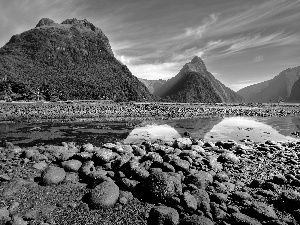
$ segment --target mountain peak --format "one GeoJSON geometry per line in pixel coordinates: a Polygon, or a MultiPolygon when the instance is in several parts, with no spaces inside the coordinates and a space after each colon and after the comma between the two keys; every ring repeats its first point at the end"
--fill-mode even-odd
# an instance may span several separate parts
{"type": "Polygon", "coordinates": [[[36,26],[37,27],[48,26],[52,26],[56,24],[54,21],[48,18],[42,18],[38,23],[36,26]]]}
{"type": "Polygon", "coordinates": [[[71,19],[67,19],[60,24],[67,24],[74,25],[78,26],[82,28],[87,28],[93,31],[98,31],[99,29],[94,25],[90,22],[85,19],[81,20],[79,20],[75,18],[71,19]]]}
{"type": "Polygon", "coordinates": [[[204,64],[203,60],[198,56],[195,56],[191,61],[190,63],[194,64],[197,63],[203,63],[204,64]]]}
{"type": "Polygon", "coordinates": [[[72,27],[74,26],[83,30],[90,30],[96,32],[101,32],[102,31],[93,24],[87,20],[86,19],[80,20],[76,19],[76,18],[64,20],[61,24],[56,23],[52,20],[48,18],[42,18],[38,23],[36,26],[36,28],[47,26],[59,26],[63,27],[64,25],[68,25],[72,27]]]}
{"type": "Polygon", "coordinates": [[[207,69],[204,62],[199,56],[195,56],[191,61],[192,62],[187,63],[183,68],[183,70],[187,70],[195,72],[200,72],[202,73],[207,70],[207,69]]]}

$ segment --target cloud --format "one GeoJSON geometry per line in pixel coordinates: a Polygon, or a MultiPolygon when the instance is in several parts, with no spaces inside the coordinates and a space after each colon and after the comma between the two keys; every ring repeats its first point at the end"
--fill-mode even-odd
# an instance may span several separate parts
{"type": "Polygon", "coordinates": [[[214,22],[209,23],[210,29],[206,34],[208,37],[212,37],[216,35],[219,35],[239,33],[250,30],[264,28],[273,25],[278,25],[281,23],[286,23],[295,20],[296,18],[300,18],[300,14],[298,13],[300,8],[300,0],[270,0],[264,2],[261,4],[257,4],[241,12],[231,15],[224,15],[218,20],[211,20],[214,22]]]}
{"type": "Polygon", "coordinates": [[[262,33],[255,34],[251,34],[243,36],[238,36],[228,39],[220,40],[206,43],[208,44],[202,49],[207,58],[218,58],[223,57],[241,52],[250,49],[260,47],[260,48],[265,47],[270,47],[286,45],[298,43],[300,40],[300,33],[291,34],[283,31],[265,35],[260,34],[262,33]]]}
{"type": "Polygon", "coordinates": [[[246,50],[258,47],[271,47],[294,44],[300,41],[300,33],[288,32],[284,30],[275,32],[271,29],[267,29],[273,25],[276,25],[290,22],[300,17],[299,11],[300,9],[300,1],[296,0],[270,0],[255,5],[234,14],[224,13],[212,13],[207,18],[203,19],[200,25],[193,28],[189,27],[185,29],[183,34],[179,34],[172,40],[168,42],[169,46],[168,51],[172,53],[170,57],[170,61],[187,61],[194,55],[201,53],[201,57],[211,60],[242,52],[246,50]],[[177,46],[180,42],[180,48],[177,46]]]}
{"type": "Polygon", "coordinates": [[[129,68],[133,75],[138,76],[136,77],[152,80],[163,79],[167,79],[176,75],[179,71],[182,66],[181,64],[174,62],[170,63],[166,63],[150,64],[142,64],[138,65],[128,64],[127,67],[129,68]]]}
{"type": "Polygon", "coordinates": [[[185,29],[185,35],[189,37],[194,35],[198,37],[202,37],[202,36],[210,26],[216,23],[218,19],[218,15],[214,13],[212,14],[210,14],[208,18],[204,18],[201,25],[194,28],[189,27],[185,29]]]}
{"type": "Polygon", "coordinates": [[[245,79],[241,80],[237,80],[236,83],[230,85],[231,89],[235,91],[237,91],[243,88],[257,83],[262,82],[262,80],[250,79],[245,79]]]}
{"type": "Polygon", "coordinates": [[[258,56],[256,56],[253,61],[255,63],[261,62],[264,61],[264,56],[260,55],[258,56]]]}

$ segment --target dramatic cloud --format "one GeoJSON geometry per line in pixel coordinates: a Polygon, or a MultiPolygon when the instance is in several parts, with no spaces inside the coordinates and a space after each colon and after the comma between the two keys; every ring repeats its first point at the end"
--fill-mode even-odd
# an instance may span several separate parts
{"type": "Polygon", "coordinates": [[[213,58],[222,57],[241,52],[248,49],[259,47],[273,47],[277,46],[294,44],[300,41],[300,33],[290,34],[286,34],[283,32],[277,32],[269,35],[255,34],[254,35],[250,34],[245,36],[240,36],[229,39],[221,40],[210,42],[203,48],[203,52],[213,58]]]}
{"type": "Polygon", "coordinates": [[[294,0],[204,0],[149,0],[84,0],[6,0],[0,2],[0,46],[4,45],[12,35],[33,28],[41,18],[48,17],[59,23],[68,18],[86,19],[102,29],[109,39],[115,56],[124,64],[138,77],[153,79],[162,78],[166,79],[176,75],[184,64],[188,62],[196,55],[203,58],[209,70],[218,74],[218,79],[235,90],[250,83],[243,80],[263,80],[274,76],[288,67],[298,66],[300,59],[300,23],[300,0],[294,0]],[[249,76],[258,76],[250,79],[249,76]]]}

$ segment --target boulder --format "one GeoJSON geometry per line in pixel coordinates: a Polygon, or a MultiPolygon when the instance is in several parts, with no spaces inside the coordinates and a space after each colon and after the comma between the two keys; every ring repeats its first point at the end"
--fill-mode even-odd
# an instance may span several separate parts
{"type": "Polygon", "coordinates": [[[132,145],[133,153],[134,155],[139,156],[143,156],[147,154],[147,152],[143,149],[139,147],[136,145],[132,145]]]}
{"type": "Polygon", "coordinates": [[[150,175],[148,171],[144,168],[140,166],[134,166],[136,167],[132,167],[131,170],[131,174],[133,178],[137,180],[142,181],[146,180],[149,176],[150,175]]]}
{"type": "Polygon", "coordinates": [[[43,162],[39,162],[32,165],[34,166],[31,166],[35,169],[40,170],[44,170],[48,165],[46,162],[42,161],[43,162]]]}
{"type": "Polygon", "coordinates": [[[163,162],[163,159],[158,153],[154,152],[149,152],[148,154],[144,156],[145,158],[154,162],[158,162],[161,163],[163,162]]]}
{"type": "Polygon", "coordinates": [[[180,225],[214,225],[214,223],[208,218],[204,216],[200,216],[193,214],[195,215],[189,216],[184,217],[180,223],[180,225]]]}
{"type": "Polygon", "coordinates": [[[232,216],[232,222],[231,224],[248,225],[262,225],[259,221],[244,214],[240,213],[233,213],[232,216]]]}
{"type": "Polygon", "coordinates": [[[98,170],[90,172],[87,176],[87,181],[92,184],[98,184],[104,181],[109,181],[113,180],[111,178],[107,176],[107,171],[103,170],[98,170]]]}
{"type": "Polygon", "coordinates": [[[68,172],[70,173],[66,173],[65,182],[75,183],[79,182],[79,177],[78,173],[74,172],[68,172]]]}
{"type": "Polygon", "coordinates": [[[119,197],[119,201],[121,204],[125,204],[132,200],[133,199],[133,195],[132,193],[128,191],[124,191],[120,190],[119,197]]]}
{"type": "Polygon", "coordinates": [[[237,191],[232,194],[232,199],[238,202],[242,201],[249,200],[251,199],[251,195],[247,192],[237,191]]]}
{"type": "Polygon", "coordinates": [[[47,153],[51,155],[48,157],[47,155],[48,159],[50,156],[54,157],[57,161],[65,161],[69,159],[75,155],[76,153],[77,152],[69,151],[65,146],[61,146],[47,145],[46,147],[45,145],[45,149],[44,156],[47,153]]]}
{"type": "Polygon", "coordinates": [[[140,182],[138,181],[126,178],[122,178],[121,180],[120,178],[119,184],[122,189],[131,191],[135,189],[136,187],[140,182]]]}
{"type": "Polygon", "coordinates": [[[197,187],[201,189],[205,189],[206,188],[208,184],[212,183],[213,179],[212,175],[209,173],[204,171],[200,171],[197,173],[193,174],[189,174],[185,179],[185,184],[193,184],[197,187]]]}
{"type": "Polygon", "coordinates": [[[177,225],[179,222],[179,216],[178,212],[174,209],[170,207],[164,206],[155,206],[157,207],[153,207],[150,211],[148,219],[148,225],[167,225],[165,224],[172,225],[177,225]]]}
{"type": "Polygon", "coordinates": [[[31,158],[32,161],[36,162],[45,161],[49,159],[43,154],[39,153],[35,153],[31,158]]]}
{"type": "Polygon", "coordinates": [[[69,161],[65,161],[61,163],[62,166],[66,171],[71,172],[77,172],[80,168],[82,166],[82,162],[78,160],[67,160],[69,161]]]}
{"type": "Polygon", "coordinates": [[[77,153],[74,158],[75,158],[81,161],[87,161],[92,159],[93,153],[85,152],[79,152],[81,153],[77,153]]]}
{"type": "Polygon", "coordinates": [[[92,144],[89,143],[87,144],[82,145],[81,150],[83,152],[89,152],[89,153],[93,152],[94,148],[92,144]]]}
{"type": "Polygon", "coordinates": [[[103,148],[95,150],[94,156],[95,160],[94,158],[95,163],[108,163],[114,159],[118,156],[118,154],[109,149],[103,148]]]}
{"type": "Polygon", "coordinates": [[[192,195],[188,192],[184,192],[183,196],[183,200],[184,204],[189,210],[193,210],[193,211],[197,210],[197,201],[196,197],[192,195]]]}
{"type": "Polygon", "coordinates": [[[15,225],[27,225],[28,223],[28,222],[23,220],[23,218],[17,215],[14,215],[11,220],[10,223],[10,224],[15,225]]]}
{"type": "Polygon", "coordinates": [[[179,158],[175,158],[171,160],[170,163],[177,171],[182,171],[187,172],[189,171],[190,163],[187,161],[179,158]]]}
{"type": "Polygon", "coordinates": [[[112,167],[114,170],[118,170],[119,169],[128,162],[129,162],[132,157],[132,154],[126,153],[127,154],[123,154],[115,158],[112,162],[112,167]]]}
{"type": "Polygon", "coordinates": [[[205,153],[205,151],[201,146],[197,145],[193,145],[191,146],[191,150],[192,150],[198,153],[199,154],[204,155],[205,153]]]}
{"type": "Polygon", "coordinates": [[[181,178],[177,174],[170,172],[162,172],[156,171],[152,173],[151,173],[149,177],[146,179],[145,184],[145,191],[149,194],[148,198],[155,199],[161,202],[164,202],[171,199],[176,196],[181,196],[182,194],[182,189],[181,178]]]}
{"type": "Polygon", "coordinates": [[[119,188],[114,182],[110,181],[105,181],[95,187],[88,195],[87,202],[89,204],[90,208],[95,209],[106,208],[114,206],[114,205],[117,201],[119,197],[119,188]]]}
{"type": "Polygon", "coordinates": [[[66,173],[64,169],[59,167],[50,166],[42,173],[41,180],[41,184],[46,185],[53,185],[58,184],[64,180],[66,175],[66,173]]]}
{"type": "Polygon", "coordinates": [[[179,138],[174,141],[174,146],[175,148],[184,149],[190,149],[191,145],[192,147],[192,142],[190,138],[179,138]]]}
{"type": "Polygon", "coordinates": [[[195,198],[197,201],[197,208],[204,212],[204,213],[208,215],[210,212],[210,198],[208,194],[205,190],[201,189],[195,189],[197,190],[193,190],[191,193],[195,198]]]}
{"type": "Polygon", "coordinates": [[[87,178],[90,173],[97,170],[95,169],[94,165],[94,162],[92,161],[87,161],[85,162],[84,162],[78,172],[79,172],[79,175],[83,178],[87,178]]]}
{"type": "Polygon", "coordinates": [[[224,163],[224,162],[228,163],[232,163],[234,164],[239,162],[239,158],[233,153],[229,152],[227,152],[222,154],[218,157],[218,161],[224,163]]]}
{"type": "Polygon", "coordinates": [[[265,203],[261,202],[260,202],[254,201],[256,202],[253,202],[249,209],[248,208],[245,212],[246,214],[259,220],[271,220],[276,219],[278,218],[273,208],[265,203]]]}
{"type": "Polygon", "coordinates": [[[10,220],[10,213],[8,209],[8,207],[2,207],[4,208],[0,208],[0,224],[6,224],[6,222],[10,220]]]}

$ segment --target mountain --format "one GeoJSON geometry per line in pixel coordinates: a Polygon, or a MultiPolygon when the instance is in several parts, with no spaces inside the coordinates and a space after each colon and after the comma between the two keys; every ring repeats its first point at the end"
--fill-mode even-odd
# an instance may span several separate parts
{"type": "Polygon", "coordinates": [[[293,102],[298,103],[300,102],[300,77],[294,84],[292,87],[291,93],[289,98],[288,99],[289,102],[293,102]]]}
{"type": "Polygon", "coordinates": [[[207,69],[202,59],[196,56],[192,60],[190,63],[185,64],[178,74],[163,84],[161,88],[154,92],[153,94],[167,99],[179,102],[209,102],[213,103],[222,102],[244,102],[243,98],[227,87],[214,77],[207,69]]]}
{"type": "Polygon", "coordinates": [[[157,92],[161,87],[166,81],[161,79],[157,80],[150,80],[139,78],[138,78],[147,88],[149,91],[149,92],[153,94],[156,90],[157,92]]]}
{"type": "Polygon", "coordinates": [[[50,19],[44,18],[39,21],[35,28],[13,36],[0,50],[0,87],[0,92],[4,91],[17,99],[32,99],[41,98],[47,100],[88,99],[112,99],[118,101],[151,101],[155,98],[147,89],[136,77],[132,75],[128,68],[117,60],[114,56],[108,39],[102,31],[87,20],[68,19],[59,24],[50,19]]]}
{"type": "Polygon", "coordinates": [[[236,92],[244,98],[247,103],[252,97],[253,96],[258,93],[262,91],[262,90],[268,86],[269,82],[269,80],[263,82],[251,85],[241,89],[238,91],[236,92]]]}
{"type": "Polygon", "coordinates": [[[300,100],[296,93],[298,93],[296,82],[300,77],[300,67],[296,67],[294,68],[290,68],[283,71],[273,78],[273,79],[260,83],[249,86],[242,89],[237,92],[238,93],[245,98],[246,102],[257,102],[259,103],[278,102],[279,100],[288,101],[299,99],[300,100]]]}

